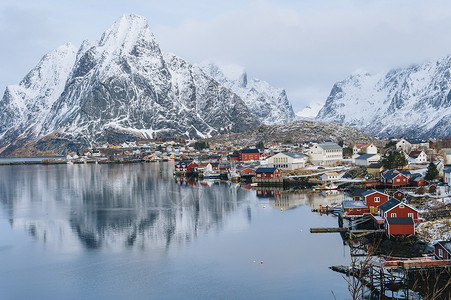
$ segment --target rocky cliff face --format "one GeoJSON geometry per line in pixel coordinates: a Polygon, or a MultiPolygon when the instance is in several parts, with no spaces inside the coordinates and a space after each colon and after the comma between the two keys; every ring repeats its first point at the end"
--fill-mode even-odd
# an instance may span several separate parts
{"type": "Polygon", "coordinates": [[[451,56],[436,61],[401,69],[393,70],[385,74],[372,75],[368,74],[355,74],[342,81],[335,84],[324,106],[315,119],[320,120],[344,123],[355,127],[370,135],[385,137],[391,136],[440,137],[451,136],[451,56]]]}
{"type": "Polygon", "coordinates": [[[286,93],[284,89],[278,89],[271,86],[267,82],[257,79],[249,79],[246,72],[242,69],[238,67],[230,67],[226,70],[214,64],[209,63],[201,66],[203,70],[221,84],[228,88],[241,97],[255,118],[263,124],[267,125],[282,124],[294,121],[296,117],[286,93]]]}
{"type": "Polygon", "coordinates": [[[4,147],[2,155],[8,154],[30,142],[40,139],[39,147],[61,153],[102,144],[122,141],[127,139],[154,138],[164,136],[185,136],[193,138],[213,136],[221,133],[240,132],[260,125],[240,97],[208,75],[200,68],[192,65],[175,55],[162,53],[145,19],[135,15],[124,15],[107,30],[98,42],[85,41],[78,50],[73,45],[67,44],[46,55],[34,70],[30,72],[19,85],[8,87],[0,103],[0,147],[4,147]]]}

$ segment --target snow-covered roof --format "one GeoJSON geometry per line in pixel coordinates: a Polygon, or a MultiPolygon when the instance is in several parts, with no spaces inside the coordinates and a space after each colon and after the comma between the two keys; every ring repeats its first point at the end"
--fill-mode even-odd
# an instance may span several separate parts
{"type": "Polygon", "coordinates": [[[301,153],[287,152],[281,152],[284,154],[290,157],[295,158],[303,158],[307,155],[301,153]]]}
{"type": "Polygon", "coordinates": [[[362,201],[358,201],[348,200],[342,202],[342,206],[344,209],[349,208],[367,208],[366,204],[362,201]]]}
{"type": "Polygon", "coordinates": [[[342,150],[342,148],[337,144],[332,142],[328,142],[326,143],[318,144],[318,147],[322,148],[324,150],[342,150]]]}
{"type": "Polygon", "coordinates": [[[373,189],[374,190],[369,190],[365,192],[362,193],[362,196],[366,197],[366,196],[376,193],[382,194],[388,196],[388,195],[380,191],[375,190],[373,189]]]}
{"type": "Polygon", "coordinates": [[[368,154],[364,153],[366,154],[362,154],[355,158],[355,160],[366,160],[372,157],[378,155],[376,154],[368,154]]]}

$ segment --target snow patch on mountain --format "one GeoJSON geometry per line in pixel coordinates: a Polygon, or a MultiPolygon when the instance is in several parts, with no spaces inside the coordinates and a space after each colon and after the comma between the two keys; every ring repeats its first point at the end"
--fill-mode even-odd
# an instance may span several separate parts
{"type": "Polygon", "coordinates": [[[313,102],[311,103],[298,112],[296,114],[297,117],[302,120],[314,120],[318,113],[324,105],[324,102],[313,102]]]}

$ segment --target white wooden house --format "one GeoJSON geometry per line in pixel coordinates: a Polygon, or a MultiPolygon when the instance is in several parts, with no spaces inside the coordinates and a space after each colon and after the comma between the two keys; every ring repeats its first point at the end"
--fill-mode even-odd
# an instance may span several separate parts
{"type": "Polygon", "coordinates": [[[415,151],[411,151],[408,156],[408,160],[409,164],[424,164],[428,162],[427,156],[425,152],[421,150],[413,150],[415,151]]]}
{"type": "Polygon", "coordinates": [[[267,159],[267,166],[271,168],[277,168],[283,170],[293,170],[301,168],[304,168],[306,163],[307,157],[306,155],[301,153],[286,152],[282,152],[272,156],[267,159]]]}
{"type": "Polygon", "coordinates": [[[310,160],[312,164],[317,165],[330,165],[339,161],[343,160],[343,150],[338,144],[331,142],[325,142],[327,143],[317,144],[310,148],[310,160]]]}
{"type": "Polygon", "coordinates": [[[381,160],[381,156],[377,154],[362,154],[354,158],[355,165],[360,166],[368,167],[370,165],[378,162],[381,160]]]}

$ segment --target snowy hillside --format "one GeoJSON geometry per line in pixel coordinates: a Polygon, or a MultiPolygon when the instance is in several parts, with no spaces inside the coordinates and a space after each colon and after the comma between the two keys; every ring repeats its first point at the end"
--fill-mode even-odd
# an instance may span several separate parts
{"type": "Polygon", "coordinates": [[[210,63],[201,64],[201,68],[221,84],[230,89],[242,98],[255,118],[262,123],[267,125],[288,123],[294,121],[296,117],[286,94],[285,90],[272,87],[267,82],[257,79],[249,79],[244,69],[237,66],[220,66],[210,63]]]}
{"type": "Polygon", "coordinates": [[[315,102],[311,103],[305,107],[300,111],[296,113],[296,115],[299,119],[304,120],[314,120],[318,113],[324,105],[324,102],[315,102]]]}
{"type": "Polygon", "coordinates": [[[0,148],[7,146],[1,155],[7,155],[28,143],[46,136],[45,142],[39,144],[42,149],[62,153],[96,145],[123,141],[128,139],[151,138],[167,136],[207,137],[223,133],[240,132],[255,128],[259,124],[240,97],[208,75],[201,69],[174,55],[162,53],[144,17],[133,15],[124,15],[106,30],[99,41],[85,41],[78,50],[69,43],[46,55],[37,66],[17,86],[8,86],[0,103],[0,148]]]}
{"type": "Polygon", "coordinates": [[[292,142],[296,143],[306,141],[315,140],[320,141],[331,140],[335,142],[344,141],[351,143],[375,143],[376,139],[370,137],[364,134],[360,131],[352,127],[342,124],[329,122],[309,121],[295,121],[290,123],[274,125],[263,125],[247,132],[239,133],[235,133],[212,137],[207,140],[215,143],[239,145],[246,147],[250,145],[255,145],[259,142],[264,142],[265,145],[276,143],[288,143],[292,142]]]}
{"type": "Polygon", "coordinates": [[[393,70],[385,74],[355,74],[342,81],[335,84],[324,106],[316,117],[317,120],[338,122],[347,124],[357,128],[370,135],[386,137],[391,136],[440,137],[451,136],[451,56],[436,61],[401,69],[393,70]]]}

